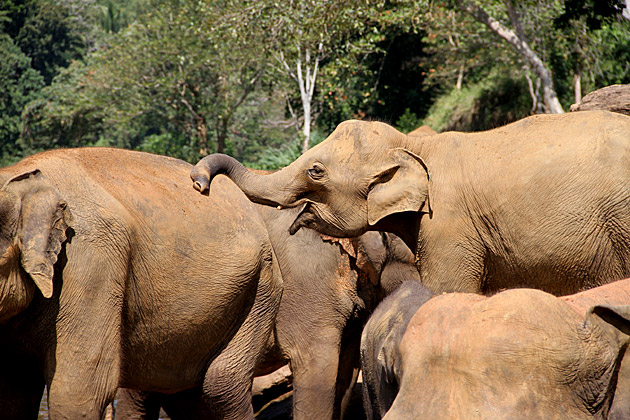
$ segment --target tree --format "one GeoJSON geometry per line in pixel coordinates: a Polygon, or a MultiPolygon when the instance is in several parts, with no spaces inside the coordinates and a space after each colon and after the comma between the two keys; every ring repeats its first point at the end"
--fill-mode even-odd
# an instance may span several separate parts
{"type": "Polygon", "coordinates": [[[444,87],[455,86],[461,88],[464,76],[472,83],[487,83],[489,77],[496,80],[497,86],[505,84],[500,80],[523,78],[527,82],[525,86],[532,99],[532,112],[559,112],[561,108],[574,102],[574,97],[582,95],[579,91],[585,76],[590,89],[622,79],[624,71],[619,72],[619,63],[624,61],[610,57],[609,51],[614,50],[626,56],[628,25],[620,23],[622,8],[618,0],[515,1],[509,0],[494,1],[486,0],[454,0],[450,2],[430,3],[425,1],[415,2],[425,22],[427,49],[432,54],[427,58],[431,66],[427,80],[444,87]],[[614,67],[617,73],[607,70],[614,67]]]}
{"type": "Polygon", "coordinates": [[[564,112],[556,94],[551,73],[543,61],[528,43],[519,17],[519,13],[510,0],[506,0],[505,5],[507,13],[513,26],[512,30],[498,20],[490,15],[481,7],[472,1],[462,0],[455,0],[456,5],[462,10],[470,14],[478,21],[484,24],[518,51],[522,58],[533,70],[539,78],[542,84],[543,92],[543,99],[547,111],[553,113],[560,113],[564,112]]]}
{"type": "MultiPolygon", "coordinates": [[[[86,68],[73,85],[70,77],[72,96],[84,98],[64,113],[72,122],[65,127],[76,127],[76,122],[91,115],[101,122],[86,129],[100,129],[99,143],[134,148],[144,148],[167,142],[177,143],[183,148],[179,157],[192,161],[212,151],[225,152],[226,141],[236,110],[256,87],[266,68],[266,50],[259,48],[262,39],[267,36],[266,27],[258,22],[259,15],[243,15],[237,1],[226,1],[209,3],[190,1],[162,2],[152,13],[142,16],[110,41],[110,45],[90,55],[86,68]]],[[[57,119],[52,109],[36,108],[43,111],[45,121],[57,119]]],[[[94,134],[86,131],[77,135],[89,138],[94,134]]],[[[160,150],[170,149],[160,144],[160,150]]]]}
{"type": "Polygon", "coordinates": [[[21,118],[22,109],[29,102],[37,97],[38,92],[44,85],[43,77],[36,70],[31,67],[31,59],[25,55],[7,34],[0,33],[0,49],[3,53],[0,62],[0,164],[5,165],[11,162],[11,158],[17,155],[16,144],[22,129],[21,118]]]}
{"type": "MultiPolygon", "coordinates": [[[[554,29],[561,35],[556,38],[556,42],[562,62],[554,66],[567,72],[573,83],[573,93],[574,103],[580,103],[582,96],[582,80],[585,75],[589,79],[587,84],[592,84],[595,72],[601,73],[600,63],[605,60],[606,50],[612,46],[618,46],[619,42],[603,39],[615,32],[626,33],[626,41],[630,35],[629,26],[623,17],[623,11],[626,4],[621,0],[565,0],[564,9],[553,21],[554,29]]],[[[617,61],[623,57],[617,57],[612,60],[617,61]]]]}
{"type": "MultiPolygon", "coordinates": [[[[314,108],[313,100],[317,87],[321,64],[325,61],[334,61],[337,54],[355,54],[374,49],[373,45],[361,36],[365,30],[370,19],[377,8],[367,3],[355,0],[343,2],[332,2],[324,0],[291,0],[288,5],[276,7],[275,24],[279,29],[277,35],[278,47],[274,57],[276,62],[275,69],[281,74],[290,78],[297,85],[299,92],[299,99],[302,109],[302,153],[309,149],[314,108]]],[[[287,95],[288,109],[297,122],[298,116],[292,107],[290,99],[287,95]]]]}
{"type": "Polygon", "coordinates": [[[29,0],[23,1],[5,0],[0,11],[0,50],[2,58],[0,65],[0,146],[3,164],[16,159],[24,153],[19,143],[19,139],[25,127],[21,116],[26,105],[40,96],[41,89],[52,82],[53,78],[74,59],[81,57],[84,51],[82,28],[78,26],[65,2],[60,3],[52,0],[29,0]]]}

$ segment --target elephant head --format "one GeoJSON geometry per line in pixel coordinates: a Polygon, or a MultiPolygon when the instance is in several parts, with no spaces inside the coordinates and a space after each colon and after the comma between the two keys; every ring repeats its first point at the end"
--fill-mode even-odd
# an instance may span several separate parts
{"type": "Polygon", "coordinates": [[[358,236],[368,230],[389,230],[386,225],[389,216],[409,212],[430,212],[428,171],[422,159],[403,147],[408,143],[407,136],[384,123],[357,121],[352,120],[340,124],[332,134],[320,144],[308,151],[287,167],[269,175],[260,175],[250,172],[233,158],[218,154],[207,156],[198,163],[191,173],[195,189],[204,192],[208,189],[211,179],[218,174],[227,174],[252,201],[273,206],[288,207],[304,206],[289,230],[294,233],[302,227],[312,228],[324,234],[339,237],[349,237],[358,236]]]}
{"type": "Polygon", "coordinates": [[[66,238],[66,229],[71,222],[72,217],[66,203],[60,198],[58,193],[38,169],[14,176],[7,180],[0,189],[0,265],[0,321],[5,321],[20,312],[28,306],[33,296],[36,286],[45,298],[51,297],[53,292],[53,282],[54,266],[62,245],[66,238]]]}

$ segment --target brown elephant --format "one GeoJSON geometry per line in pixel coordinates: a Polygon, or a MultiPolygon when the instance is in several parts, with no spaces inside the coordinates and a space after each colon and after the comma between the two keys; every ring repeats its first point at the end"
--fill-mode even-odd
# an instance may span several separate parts
{"type": "MultiPolygon", "coordinates": [[[[368,232],[359,238],[343,239],[324,237],[312,230],[305,229],[293,235],[289,235],[289,227],[297,215],[298,209],[283,211],[259,205],[258,210],[265,221],[283,278],[283,295],[269,342],[256,368],[256,375],[265,375],[289,361],[293,375],[293,420],[320,420],[341,418],[359,369],[359,346],[362,328],[369,315],[381,300],[398,286],[403,279],[419,281],[419,276],[414,264],[413,254],[403,242],[394,235],[377,232],[368,232]]],[[[157,419],[158,408],[161,404],[173,419],[180,418],[179,409],[183,404],[180,395],[149,394],[128,390],[120,390],[116,417],[120,419],[157,419]]]]}
{"type": "Polygon", "coordinates": [[[0,412],[3,419],[36,419],[44,385],[47,389],[50,419],[100,419],[105,406],[114,398],[118,385],[152,391],[174,392],[195,387],[206,391],[191,416],[211,415],[236,419],[253,418],[250,390],[255,364],[271,332],[282,292],[282,279],[264,223],[249,200],[227,179],[219,180],[214,196],[209,199],[181,186],[187,179],[192,165],[175,159],[117,149],[88,148],[45,152],[0,170],[0,311],[0,412]]]}
{"type": "Polygon", "coordinates": [[[630,340],[630,280],[623,280],[560,299],[536,289],[513,289],[486,298],[476,294],[454,293],[441,295],[428,300],[425,295],[404,285],[378,307],[363,333],[361,346],[365,404],[369,419],[488,419],[497,420],[520,419],[586,419],[627,418],[627,360],[622,358],[630,340]],[[389,325],[391,333],[383,332],[383,325],[389,325]]]}
{"type": "Polygon", "coordinates": [[[437,132],[427,125],[423,125],[408,133],[409,136],[414,136],[421,137],[429,135],[433,135],[438,134],[437,132]]]}
{"type": "Polygon", "coordinates": [[[398,235],[415,251],[417,264],[423,283],[436,292],[461,291],[491,293],[504,288],[533,287],[558,295],[571,293],[630,276],[630,116],[602,111],[592,111],[557,115],[535,115],[494,130],[476,133],[447,132],[435,135],[408,136],[381,122],[348,121],[343,123],[324,141],[304,154],[286,168],[266,177],[252,174],[235,160],[225,155],[210,155],[200,161],[191,173],[195,189],[205,191],[215,174],[224,173],[234,180],[251,200],[268,205],[285,207],[304,206],[290,228],[293,233],[305,226],[331,236],[357,236],[368,230],[390,231],[398,235]]]}

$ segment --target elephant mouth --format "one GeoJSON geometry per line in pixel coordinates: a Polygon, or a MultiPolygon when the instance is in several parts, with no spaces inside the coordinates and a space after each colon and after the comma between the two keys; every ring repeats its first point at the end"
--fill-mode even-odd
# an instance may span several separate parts
{"type": "Polygon", "coordinates": [[[290,227],[289,230],[290,235],[293,235],[299,231],[303,227],[309,228],[316,229],[316,223],[319,219],[316,214],[316,210],[311,202],[307,202],[302,209],[290,227]]]}
{"type": "Polygon", "coordinates": [[[350,231],[345,231],[329,221],[329,218],[324,216],[328,213],[329,209],[321,203],[314,202],[309,200],[304,205],[289,229],[289,233],[293,235],[303,227],[312,229],[320,233],[334,237],[341,238],[346,238],[358,236],[364,232],[350,231]],[[319,208],[318,206],[322,206],[324,208],[319,208]]]}

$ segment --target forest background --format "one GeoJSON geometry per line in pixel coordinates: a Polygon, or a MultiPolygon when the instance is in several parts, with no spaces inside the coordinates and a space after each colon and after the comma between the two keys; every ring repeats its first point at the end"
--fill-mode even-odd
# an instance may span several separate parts
{"type": "Polygon", "coordinates": [[[567,111],[583,94],[610,84],[630,83],[630,16],[623,0],[342,0],[0,0],[0,165],[4,166],[36,152],[58,147],[112,146],[163,154],[194,162],[210,152],[226,152],[253,168],[272,169],[286,165],[306,149],[324,139],[341,121],[353,118],[382,120],[406,132],[426,123],[436,130],[476,131],[495,127],[534,113],[567,111]]]}

